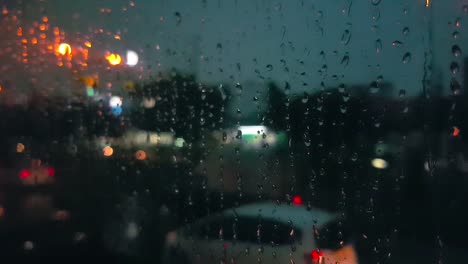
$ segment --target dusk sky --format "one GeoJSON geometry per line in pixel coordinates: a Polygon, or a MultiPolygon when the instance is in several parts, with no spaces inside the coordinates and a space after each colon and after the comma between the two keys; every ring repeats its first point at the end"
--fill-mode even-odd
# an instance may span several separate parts
{"type": "MultiPolygon", "coordinates": [[[[39,16],[38,5],[43,7],[51,22],[59,25],[68,32],[87,34],[98,28],[121,35],[123,39],[99,38],[102,48],[124,53],[128,48],[139,52],[142,65],[146,70],[149,64],[152,71],[176,68],[188,72],[196,72],[202,81],[213,83],[254,83],[261,87],[264,80],[272,80],[282,84],[289,81],[293,92],[312,91],[319,88],[322,81],[329,87],[337,87],[341,82],[349,86],[357,84],[369,84],[380,76],[387,82],[393,83],[396,96],[400,89],[405,89],[408,95],[415,95],[421,92],[424,67],[424,53],[433,50],[434,83],[441,83],[448,93],[451,74],[449,66],[453,60],[461,66],[468,37],[464,30],[467,16],[466,0],[432,0],[430,9],[426,7],[426,0],[358,1],[344,0],[322,1],[299,1],[235,0],[231,1],[211,0],[167,0],[153,1],[135,0],[133,7],[129,1],[117,0],[92,1],[88,0],[75,1],[47,0],[23,6],[25,20],[35,20],[39,16]],[[462,49],[462,56],[452,56],[452,47],[455,43],[462,49]],[[432,17],[433,42],[429,41],[429,21],[432,17]],[[457,40],[453,36],[455,30],[459,32],[457,40]],[[111,11],[103,14],[101,8],[111,11]],[[319,73],[325,64],[326,70],[319,73]]],[[[460,72],[457,77],[462,82],[460,72]]]]}

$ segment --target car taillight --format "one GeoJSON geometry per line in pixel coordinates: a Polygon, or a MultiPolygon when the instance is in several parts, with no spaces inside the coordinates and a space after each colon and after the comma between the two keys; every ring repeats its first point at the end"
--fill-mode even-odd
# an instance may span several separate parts
{"type": "Polygon", "coordinates": [[[21,170],[19,175],[20,179],[26,179],[30,177],[31,176],[31,172],[28,170],[24,169],[22,170],[21,170]]]}
{"type": "Polygon", "coordinates": [[[305,259],[307,264],[323,264],[324,255],[322,254],[324,253],[319,250],[320,249],[316,249],[309,253],[306,253],[305,255],[305,259]]]}
{"type": "Polygon", "coordinates": [[[48,167],[47,170],[47,175],[51,177],[55,175],[56,171],[53,167],[48,167]]]}

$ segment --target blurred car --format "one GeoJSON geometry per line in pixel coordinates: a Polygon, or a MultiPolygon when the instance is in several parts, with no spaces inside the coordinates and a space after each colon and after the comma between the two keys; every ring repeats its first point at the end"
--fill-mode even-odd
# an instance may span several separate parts
{"type": "Polygon", "coordinates": [[[351,264],[358,263],[356,251],[353,245],[345,236],[346,230],[339,220],[338,215],[317,209],[308,209],[301,205],[276,204],[271,202],[264,202],[245,205],[227,210],[204,218],[167,234],[165,244],[165,251],[163,255],[163,263],[258,263],[259,258],[264,263],[302,263],[306,264],[331,263],[351,264]]]}

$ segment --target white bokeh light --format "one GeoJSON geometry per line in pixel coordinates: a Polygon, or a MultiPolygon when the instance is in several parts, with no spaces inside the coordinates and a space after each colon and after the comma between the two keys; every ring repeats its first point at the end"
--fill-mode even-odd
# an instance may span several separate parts
{"type": "Polygon", "coordinates": [[[118,106],[122,106],[122,101],[121,97],[116,96],[112,96],[109,101],[109,104],[111,108],[117,107],[118,106]]]}
{"type": "Polygon", "coordinates": [[[134,66],[138,64],[139,59],[138,55],[135,51],[129,50],[128,49],[126,56],[126,61],[127,65],[132,66],[134,66]]]}

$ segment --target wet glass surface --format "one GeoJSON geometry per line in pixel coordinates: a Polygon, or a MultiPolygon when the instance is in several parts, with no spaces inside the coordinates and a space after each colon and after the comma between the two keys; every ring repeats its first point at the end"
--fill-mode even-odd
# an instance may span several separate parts
{"type": "Polygon", "coordinates": [[[467,230],[468,145],[465,139],[467,107],[467,33],[468,2],[460,0],[369,1],[179,0],[131,1],[123,0],[0,0],[0,249],[9,257],[38,259],[42,256],[80,256],[91,259],[96,255],[128,263],[463,263],[468,259],[466,238],[467,230]]]}

